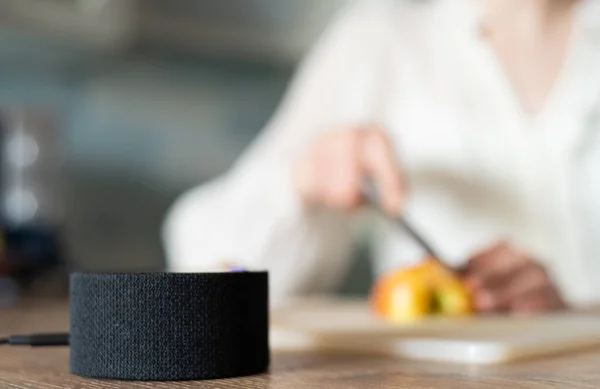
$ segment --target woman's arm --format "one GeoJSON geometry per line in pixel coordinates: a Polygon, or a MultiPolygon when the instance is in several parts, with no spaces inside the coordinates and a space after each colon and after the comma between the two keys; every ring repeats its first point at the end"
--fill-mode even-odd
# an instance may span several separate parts
{"type": "Polygon", "coordinates": [[[352,244],[351,224],[347,215],[334,211],[310,209],[304,206],[295,194],[291,180],[291,168],[296,157],[318,136],[329,129],[347,124],[355,126],[367,123],[372,119],[372,98],[376,90],[378,57],[384,41],[378,35],[381,21],[375,5],[365,3],[354,6],[342,13],[302,64],[282,104],[265,130],[226,175],[206,185],[188,192],[176,203],[166,219],[163,234],[170,269],[174,271],[192,271],[216,265],[223,260],[237,261],[250,267],[267,268],[271,273],[271,288],[274,299],[307,291],[312,292],[327,289],[343,273],[345,262],[352,244]]]}

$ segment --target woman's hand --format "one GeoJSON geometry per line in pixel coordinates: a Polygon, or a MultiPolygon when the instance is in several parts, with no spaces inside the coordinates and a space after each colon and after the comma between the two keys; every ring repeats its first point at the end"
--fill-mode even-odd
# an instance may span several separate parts
{"type": "Polygon", "coordinates": [[[381,129],[344,129],[328,133],[316,140],[309,149],[297,162],[294,169],[294,179],[296,191],[305,203],[325,206],[345,210],[351,210],[361,205],[364,199],[362,190],[366,178],[371,178],[378,191],[382,207],[392,215],[399,215],[402,209],[403,199],[403,184],[401,171],[395,158],[391,141],[388,134],[381,129]]]}
{"type": "Polygon", "coordinates": [[[472,291],[474,298],[473,302],[476,309],[481,312],[494,312],[505,311],[521,313],[536,313],[567,308],[558,290],[543,267],[526,254],[506,243],[499,243],[471,258],[464,270],[465,281],[472,291]]]}

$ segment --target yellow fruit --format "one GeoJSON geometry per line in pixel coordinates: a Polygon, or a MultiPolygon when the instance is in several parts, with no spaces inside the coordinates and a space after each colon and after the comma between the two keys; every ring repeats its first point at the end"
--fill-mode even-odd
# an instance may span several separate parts
{"type": "Polygon", "coordinates": [[[410,268],[388,273],[377,281],[371,295],[371,303],[374,311],[380,316],[392,322],[403,322],[417,319],[435,314],[447,316],[461,316],[471,313],[471,300],[468,292],[460,280],[451,272],[447,270],[434,260],[428,259],[417,265],[410,268]]]}
{"type": "Polygon", "coordinates": [[[446,316],[464,316],[472,312],[471,298],[468,292],[462,283],[457,280],[448,280],[436,286],[433,292],[437,307],[437,312],[446,316]]]}

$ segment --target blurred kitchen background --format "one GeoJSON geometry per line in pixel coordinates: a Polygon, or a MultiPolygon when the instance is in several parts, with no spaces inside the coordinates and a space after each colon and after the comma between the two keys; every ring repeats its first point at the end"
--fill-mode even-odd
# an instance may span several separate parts
{"type": "MultiPolygon", "coordinates": [[[[54,234],[60,238],[60,255],[76,267],[94,270],[162,270],[164,262],[159,233],[164,214],[175,198],[185,190],[224,172],[264,125],[275,108],[299,59],[325,26],[331,16],[347,0],[1,0],[0,5],[0,111],[4,111],[2,197],[4,229],[23,229],[35,239],[54,234]],[[16,149],[21,162],[9,162],[16,149]]],[[[55,250],[51,243],[44,250],[55,250]]]]}

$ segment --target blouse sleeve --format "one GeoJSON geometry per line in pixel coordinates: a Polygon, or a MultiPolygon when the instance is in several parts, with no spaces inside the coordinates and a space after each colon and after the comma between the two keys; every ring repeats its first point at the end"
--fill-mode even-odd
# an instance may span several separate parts
{"type": "Polygon", "coordinates": [[[352,225],[350,216],[324,209],[308,209],[302,205],[293,190],[290,170],[294,160],[317,136],[334,127],[362,125],[370,121],[377,77],[376,66],[382,42],[377,33],[381,21],[374,2],[361,2],[343,10],[301,64],[281,105],[265,129],[224,176],[184,194],[171,209],[165,221],[163,235],[169,267],[173,271],[193,271],[229,260],[251,267],[270,270],[271,294],[275,300],[305,292],[322,292],[333,286],[343,274],[352,242],[352,225]]]}

